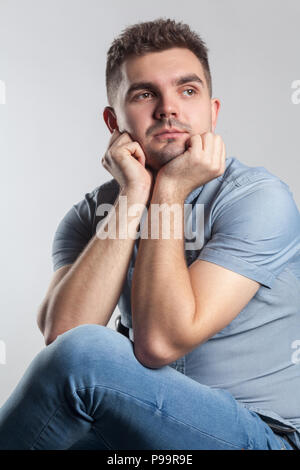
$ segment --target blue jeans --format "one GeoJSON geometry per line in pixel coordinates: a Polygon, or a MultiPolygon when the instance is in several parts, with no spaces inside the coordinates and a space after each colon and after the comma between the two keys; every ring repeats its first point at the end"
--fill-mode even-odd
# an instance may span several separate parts
{"type": "Polygon", "coordinates": [[[34,450],[63,449],[139,450],[144,449],[158,450],[187,449],[225,450],[254,449],[292,449],[288,442],[274,433],[268,425],[256,414],[238,403],[228,391],[203,385],[168,366],[157,369],[145,368],[135,357],[132,342],[120,333],[104,326],[88,324],[77,327],[59,336],[53,343],[41,350],[31,363],[15,389],[0,410],[0,449],[30,449],[34,450]]]}

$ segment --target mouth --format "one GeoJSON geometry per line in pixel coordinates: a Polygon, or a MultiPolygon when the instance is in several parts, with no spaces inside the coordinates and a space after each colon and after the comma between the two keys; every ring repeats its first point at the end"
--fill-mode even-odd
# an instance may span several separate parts
{"type": "Polygon", "coordinates": [[[187,134],[186,132],[176,131],[171,131],[173,132],[167,131],[165,132],[163,132],[154,136],[156,139],[163,140],[173,138],[179,138],[182,136],[186,136],[187,134]]]}

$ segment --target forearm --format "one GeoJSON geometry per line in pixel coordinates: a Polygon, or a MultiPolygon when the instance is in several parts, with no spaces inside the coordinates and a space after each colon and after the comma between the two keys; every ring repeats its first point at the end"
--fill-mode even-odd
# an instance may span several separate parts
{"type": "Polygon", "coordinates": [[[120,296],[132,254],[135,241],[135,235],[138,229],[142,213],[129,216],[128,211],[133,204],[146,204],[147,198],[143,193],[122,190],[114,206],[115,210],[111,210],[103,222],[95,235],[87,245],[74,264],[62,280],[56,287],[49,301],[46,312],[44,337],[50,341],[58,335],[81,324],[92,323],[106,326],[110,319],[120,296]],[[127,196],[127,212],[122,214],[119,213],[120,196],[127,196]],[[120,229],[123,234],[119,237],[120,229]]]}
{"type": "Polygon", "coordinates": [[[184,254],[184,198],[179,197],[157,190],[153,194],[148,212],[147,238],[141,239],[133,277],[132,290],[132,317],[136,349],[155,351],[162,357],[167,356],[169,351],[180,347],[180,338],[192,323],[195,310],[195,299],[191,285],[189,273],[184,254]],[[152,204],[178,204],[181,208],[181,238],[177,239],[174,236],[174,229],[173,218],[171,218],[169,239],[163,239],[161,218],[159,222],[159,239],[151,238],[151,230],[152,204]]]}

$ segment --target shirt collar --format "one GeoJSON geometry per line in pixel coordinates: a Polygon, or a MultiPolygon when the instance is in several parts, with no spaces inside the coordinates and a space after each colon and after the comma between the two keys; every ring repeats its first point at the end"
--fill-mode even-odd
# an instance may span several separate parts
{"type": "Polygon", "coordinates": [[[190,193],[189,194],[185,200],[185,203],[190,203],[195,199],[198,197],[201,192],[203,188],[203,185],[196,188],[190,193]]]}

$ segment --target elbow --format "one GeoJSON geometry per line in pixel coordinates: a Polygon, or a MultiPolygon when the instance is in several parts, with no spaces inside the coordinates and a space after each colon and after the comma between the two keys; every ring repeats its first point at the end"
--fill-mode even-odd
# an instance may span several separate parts
{"type": "Polygon", "coordinates": [[[47,346],[48,346],[55,341],[57,337],[67,330],[61,331],[57,331],[59,330],[50,327],[50,325],[47,325],[45,329],[43,334],[46,347],[47,346]]]}
{"type": "Polygon", "coordinates": [[[54,342],[57,337],[58,336],[46,336],[44,337],[45,341],[45,345],[46,347],[50,345],[50,344],[54,342]]]}
{"type": "Polygon", "coordinates": [[[47,304],[43,303],[40,307],[38,311],[37,317],[36,319],[37,325],[42,334],[44,335],[45,325],[45,321],[47,306],[47,304]]]}
{"type": "Polygon", "coordinates": [[[134,352],[136,358],[140,364],[144,366],[145,367],[153,369],[157,369],[161,367],[163,367],[157,361],[157,359],[155,362],[154,358],[147,355],[144,352],[136,351],[136,348],[134,352]]]}
{"type": "Polygon", "coordinates": [[[44,337],[45,345],[47,346],[53,342],[56,339],[57,335],[54,335],[50,329],[47,325],[46,320],[47,304],[43,303],[39,309],[37,316],[37,325],[41,332],[44,337]]]}
{"type": "Polygon", "coordinates": [[[158,369],[172,362],[169,357],[164,356],[145,350],[145,348],[141,348],[136,345],[136,343],[134,343],[134,353],[137,360],[145,367],[153,369],[158,369]]]}
{"type": "Polygon", "coordinates": [[[44,336],[45,346],[49,346],[52,342],[54,342],[57,336],[51,333],[49,334],[50,333],[45,333],[44,336]]]}

